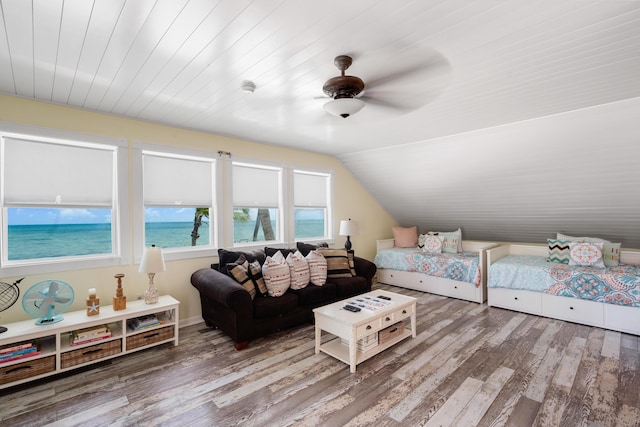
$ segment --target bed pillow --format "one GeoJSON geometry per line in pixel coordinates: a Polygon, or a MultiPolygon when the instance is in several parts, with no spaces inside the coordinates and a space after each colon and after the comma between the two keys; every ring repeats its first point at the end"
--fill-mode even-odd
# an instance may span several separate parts
{"type": "Polygon", "coordinates": [[[267,256],[267,257],[262,267],[262,272],[268,291],[269,296],[275,297],[282,296],[290,286],[290,269],[284,257],[281,252],[277,252],[273,257],[267,256]]]}
{"type": "Polygon", "coordinates": [[[347,250],[345,249],[318,248],[317,252],[321,254],[326,260],[327,264],[327,278],[330,279],[335,278],[352,277],[347,250]]]}
{"type": "Polygon", "coordinates": [[[448,253],[454,253],[463,252],[462,245],[462,240],[461,227],[456,230],[451,232],[445,232],[431,231],[426,234],[433,235],[438,235],[444,237],[443,246],[443,252],[448,253]]]}
{"type": "Polygon", "coordinates": [[[433,254],[438,253],[442,253],[444,237],[437,235],[429,235],[425,237],[422,250],[425,252],[433,254]]]}
{"type": "Polygon", "coordinates": [[[394,246],[404,248],[414,248],[418,247],[418,237],[417,226],[408,228],[400,227],[392,227],[392,231],[394,236],[394,246]]]}
{"type": "Polygon", "coordinates": [[[290,289],[301,289],[305,287],[309,284],[309,268],[307,260],[302,255],[299,250],[294,253],[290,253],[287,257],[286,260],[290,270],[290,289]]]}
{"type": "Polygon", "coordinates": [[[548,247],[548,253],[547,262],[561,263],[568,264],[570,261],[570,249],[569,245],[572,241],[567,240],[547,239],[548,247]]]}
{"type": "Polygon", "coordinates": [[[322,286],[326,283],[327,277],[327,262],[323,255],[316,250],[312,250],[306,257],[309,267],[310,283],[311,283],[317,286],[322,286]]]}
{"type": "Polygon", "coordinates": [[[557,233],[557,239],[562,240],[567,240],[573,242],[604,243],[602,248],[604,264],[608,267],[615,266],[619,266],[619,252],[621,247],[621,243],[613,243],[607,240],[599,238],[589,237],[576,237],[565,235],[561,233],[557,233]]]}
{"type": "Polygon", "coordinates": [[[582,242],[572,242],[569,244],[570,248],[570,258],[569,265],[594,267],[595,268],[604,268],[605,266],[603,261],[602,250],[603,244],[600,242],[596,243],[582,242]]]}

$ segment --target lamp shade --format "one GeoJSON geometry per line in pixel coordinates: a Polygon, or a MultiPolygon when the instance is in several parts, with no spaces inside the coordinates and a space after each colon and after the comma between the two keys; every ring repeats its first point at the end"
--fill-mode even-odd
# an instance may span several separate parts
{"type": "Polygon", "coordinates": [[[324,109],[329,113],[335,116],[340,117],[346,118],[353,114],[359,112],[365,105],[365,103],[359,99],[353,98],[339,98],[330,101],[324,104],[324,109]]]}
{"type": "Polygon", "coordinates": [[[359,234],[359,228],[357,222],[349,219],[350,220],[341,220],[340,225],[339,235],[344,236],[355,236],[359,234]]]}
{"type": "Polygon", "coordinates": [[[143,256],[139,268],[139,272],[150,273],[156,273],[165,271],[165,264],[161,248],[154,245],[150,247],[146,247],[144,251],[143,256]]]}

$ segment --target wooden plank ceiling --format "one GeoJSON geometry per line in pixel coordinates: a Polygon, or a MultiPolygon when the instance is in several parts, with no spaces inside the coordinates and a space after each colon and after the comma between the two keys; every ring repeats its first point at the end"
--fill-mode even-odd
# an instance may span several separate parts
{"type": "Polygon", "coordinates": [[[636,1],[573,0],[569,1],[429,0],[404,1],[390,0],[32,0],[0,0],[0,89],[3,93],[151,121],[335,155],[433,138],[640,96],[640,3],[636,1]],[[361,112],[347,119],[334,118],[323,111],[323,82],[339,73],[332,61],[336,55],[351,54],[355,60],[348,73],[361,77],[369,85],[365,92],[371,100],[361,112]],[[243,80],[252,80],[258,87],[251,97],[239,90],[243,80]]]}

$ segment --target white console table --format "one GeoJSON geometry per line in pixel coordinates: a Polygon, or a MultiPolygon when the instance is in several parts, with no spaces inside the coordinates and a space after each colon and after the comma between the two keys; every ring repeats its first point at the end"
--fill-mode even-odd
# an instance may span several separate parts
{"type": "Polygon", "coordinates": [[[99,315],[87,316],[86,310],[63,313],[64,319],[58,323],[38,326],[34,319],[3,325],[9,329],[0,335],[0,347],[10,346],[27,341],[34,342],[40,352],[36,356],[0,363],[0,389],[52,375],[168,342],[178,345],[178,337],[179,301],[168,295],[160,296],[157,304],[145,304],[143,300],[128,301],[125,310],[114,311],[112,306],[101,306],[99,315]],[[112,333],[111,337],[79,345],[70,345],[70,336],[74,331],[104,324],[108,326],[112,333]],[[153,314],[163,321],[160,324],[137,330],[128,328],[128,320],[153,314]]]}

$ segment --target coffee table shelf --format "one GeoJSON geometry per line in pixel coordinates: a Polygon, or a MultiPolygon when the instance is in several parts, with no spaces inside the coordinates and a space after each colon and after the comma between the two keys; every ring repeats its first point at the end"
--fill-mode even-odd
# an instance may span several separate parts
{"type": "Polygon", "coordinates": [[[416,337],[416,298],[385,291],[378,290],[314,309],[315,321],[315,351],[317,355],[321,351],[349,365],[352,373],[356,372],[356,365],[370,358],[409,337],[416,337]],[[410,319],[410,324],[398,335],[363,351],[357,350],[357,341],[363,337],[378,333],[388,327],[396,324],[406,319],[410,319]],[[390,298],[383,306],[373,310],[363,309],[356,313],[342,309],[346,303],[360,299],[367,300],[372,298],[378,300],[379,295],[390,298]],[[321,344],[323,331],[336,336],[336,338],[321,344]],[[341,339],[348,341],[348,345],[343,344],[341,339]]]}

